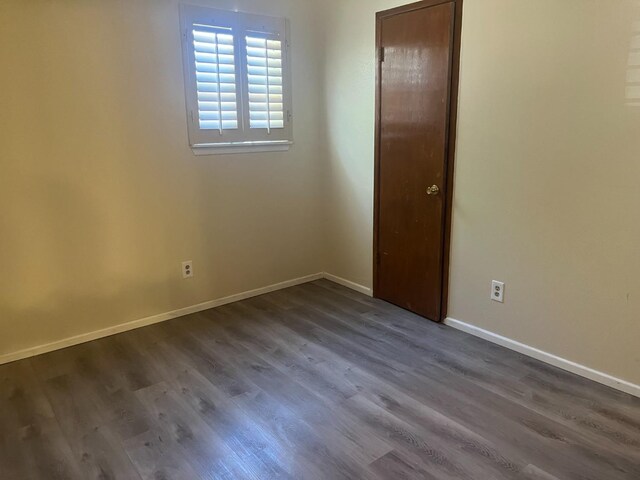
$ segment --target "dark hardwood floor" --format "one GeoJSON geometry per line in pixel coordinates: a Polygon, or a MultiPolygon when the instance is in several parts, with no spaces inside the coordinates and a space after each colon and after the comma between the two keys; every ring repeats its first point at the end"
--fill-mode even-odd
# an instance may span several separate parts
{"type": "Polygon", "coordinates": [[[427,321],[392,306],[325,281],[319,281],[0,367],[0,480],[47,479],[324,479],[446,479],[591,480],[640,479],[640,399],[620,393],[460,332],[427,321]]]}

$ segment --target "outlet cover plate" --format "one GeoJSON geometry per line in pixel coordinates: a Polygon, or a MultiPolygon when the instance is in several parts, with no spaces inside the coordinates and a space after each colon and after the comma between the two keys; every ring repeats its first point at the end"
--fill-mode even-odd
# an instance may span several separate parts
{"type": "Polygon", "coordinates": [[[193,277],[193,262],[191,261],[184,261],[186,262],[182,262],[182,274],[184,279],[191,278],[193,277]]]}
{"type": "Polygon", "coordinates": [[[500,303],[504,303],[504,290],[505,286],[504,282],[500,282],[493,279],[491,289],[491,298],[492,300],[500,303]]]}

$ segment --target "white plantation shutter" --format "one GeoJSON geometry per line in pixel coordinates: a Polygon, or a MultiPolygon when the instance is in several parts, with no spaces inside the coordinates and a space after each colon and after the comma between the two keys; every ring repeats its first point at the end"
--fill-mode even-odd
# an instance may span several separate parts
{"type": "Polygon", "coordinates": [[[193,37],[198,107],[198,117],[200,128],[204,130],[225,130],[238,128],[238,114],[234,39],[229,30],[219,30],[199,25],[193,32],[193,37]]]}
{"type": "Polygon", "coordinates": [[[224,147],[225,151],[233,147],[280,146],[292,144],[290,77],[286,21],[282,19],[182,5],[181,9],[184,52],[185,86],[190,144],[194,149],[224,147]]]}
{"type": "Polygon", "coordinates": [[[283,85],[282,52],[282,42],[278,40],[247,36],[246,41],[247,69],[249,104],[250,128],[275,129],[284,129],[284,108],[283,85]]]}

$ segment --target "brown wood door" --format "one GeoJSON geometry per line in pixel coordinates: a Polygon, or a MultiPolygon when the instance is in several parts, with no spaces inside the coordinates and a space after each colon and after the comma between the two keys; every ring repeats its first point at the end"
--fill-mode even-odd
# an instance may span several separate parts
{"type": "Polygon", "coordinates": [[[375,296],[436,321],[441,320],[445,221],[445,211],[448,187],[446,179],[452,78],[455,2],[450,2],[394,13],[378,18],[378,41],[380,49],[378,85],[378,94],[376,206],[376,241],[375,296]]]}

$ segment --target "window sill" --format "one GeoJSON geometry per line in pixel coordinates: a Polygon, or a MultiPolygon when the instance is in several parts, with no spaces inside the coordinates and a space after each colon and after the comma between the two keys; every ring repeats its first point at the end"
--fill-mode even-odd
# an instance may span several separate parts
{"type": "Polygon", "coordinates": [[[288,151],[293,143],[292,141],[277,141],[275,142],[247,142],[216,144],[199,144],[191,146],[192,152],[197,156],[201,156],[225,154],[243,154],[252,153],[279,152],[288,151]]]}

